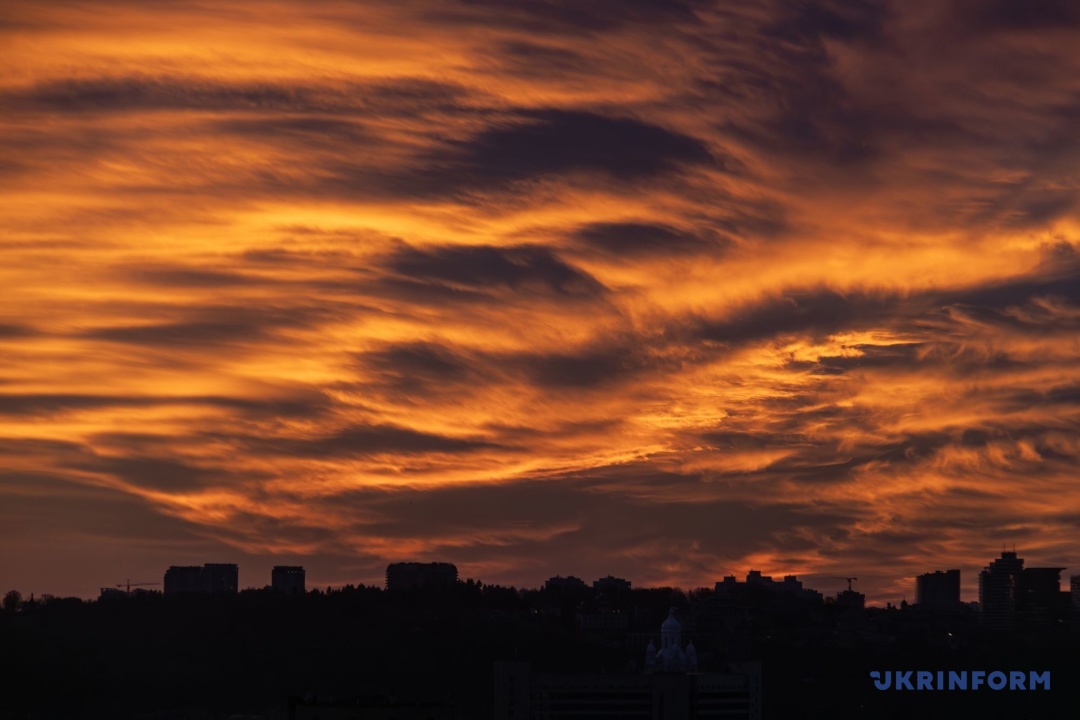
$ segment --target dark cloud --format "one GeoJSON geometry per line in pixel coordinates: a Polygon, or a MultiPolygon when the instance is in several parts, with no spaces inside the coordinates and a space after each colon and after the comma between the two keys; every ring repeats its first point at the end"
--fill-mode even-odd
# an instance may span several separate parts
{"type": "Polygon", "coordinates": [[[391,394],[396,398],[411,398],[420,405],[438,397],[454,397],[473,388],[490,387],[495,383],[498,373],[495,367],[477,354],[466,352],[433,342],[391,344],[356,355],[357,369],[362,379],[353,385],[361,393],[391,394]]]}
{"type": "Polygon", "coordinates": [[[822,356],[817,360],[824,369],[835,371],[843,371],[858,368],[866,369],[899,368],[911,368],[919,361],[919,353],[927,349],[927,343],[901,343],[889,345],[879,345],[859,344],[851,347],[859,355],[843,356],[822,356]]]}
{"type": "Polygon", "coordinates": [[[401,193],[419,193],[427,195],[454,195],[470,191],[503,191],[509,183],[582,173],[603,175],[607,182],[632,182],[674,173],[689,167],[723,167],[723,160],[716,157],[703,142],[690,136],[630,117],[610,117],[589,112],[546,109],[519,111],[503,122],[496,122],[465,140],[450,141],[419,160],[422,169],[398,178],[396,183],[401,193]]]}
{"type": "Polygon", "coordinates": [[[383,374],[390,374],[401,377],[404,381],[416,381],[455,382],[463,380],[471,375],[471,368],[467,359],[445,347],[434,343],[410,343],[390,346],[379,350],[363,353],[359,359],[363,366],[383,374]]]}
{"type": "Polygon", "coordinates": [[[331,291],[397,301],[411,307],[420,307],[424,306],[437,307],[473,305],[490,305],[497,302],[497,286],[485,288],[469,288],[428,280],[417,280],[401,277],[381,277],[376,279],[359,282],[332,281],[320,283],[318,287],[331,291]]]}
{"type": "Polygon", "coordinates": [[[0,437],[0,456],[14,456],[45,455],[57,457],[76,457],[86,453],[88,449],[83,445],[76,442],[53,440],[31,437],[0,437]]]}
{"type": "Polygon", "coordinates": [[[701,433],[698,437],[710,446],[722,451],[750,451],[774,448],[791,448],[809,445],[809,439],[802,435],[795,435],[772,432],[752,432],[721,430],[701,433]]]}
{"type": "MultiPolygon", "coordinates": [[[[65,475],[47,472],[8,472],[0,473],[0,518],[6,527],[21,529],[17,536],[35,539],[35,543],[43,543],[52,538],[61,538],[69,544],[74,539],[92,544],[113,539],[131,542],[145,550],[147,543],[163,543],[178,546],[196,539],[199,533],[198,526],[162,514],[148,502],[121,491],[85,484],[65,475]]],[[[116,568],[104,570],[115,572],[116,568]]]]}
{"type": "Polygon", "coordinates": [[[238,111],[263,115],[269,113],[311,113],[312,117],[270,116],[260,122],[245,118],[217,121],[220,129],[240,133],[294,133],[301,134],[334,131],[339,133],[352,127],[344,121],[321,116],[327,114],[414,116],[427,112],[444,112],[459,109],[469,94],[462,86],[420,78],[382,79],[368,82],[331,85],[267,82],[228,83],[197,76],[133,75],[129,76],[55,80],[0,95],[0,105],[14,110],[77,113],[171,110],[238,111]]]}
{"type": "Polygon", "coordinates": [[[14,339],[34,336],[38,333],[32,328],[25,325],[4,323],[0,323],[0,338],[5,338],[14,339]]]}
{"type": "Polygon", "coordinates": [[[788,336],[817,338],[847,330],[887,327],[891,330],[918,333],[928,338],[919,342],[884,346],[862,345],[852,347],[864,353],[862,357],[824,357],[819,361],[822,369],[840,371],[856,367],[880,367],[921,362],[951,364],[956,367],[995,366],[1002,370],[1019,367],[1012,358],[1000,351],[992,353],[976,352],[956,343],[964,332],[959,326],[950,328],[950,334],[938,335],[950,321],[948,311],[959,312],[958,318],[965,317],[1030,333],[1069,332],[1078,325],[1075,318],[1039,304],[1039,299],[1053,299],[1073,307],[1080,306],[1080,273],[1067,263],[1040,274],[1015,277],[1007,281],[948,291],[932,290],[901,295],[889,292],[870,293],[859,291],[842,293],[826,288],[793,288],[783,293],[746,304],[717,319],[698,318],[685,324],[681,330],[673,327],[668,335],[673,338],[685,333],[687,343],[694,339],[735,344],[788,336]]]}
{"type": "Polygon", "coordinates": [[[317,415],[324,411],[330,403],[322,393],[310,392],[298,396],[272,399],[237,398],[222,396],[147,396],[125,395],[59,394],[0,394],[0,415],[47,415],[52,413],[122,407],[206,406],[240,411],[253,416],[283,416],[296,417],[317,415]]]}
{"type": "Polygon", "coordinates": [[[715,159],[705,144],[695,138],[629,117],[608,117],[591,113],[556,110],[521,111],[521,122],[488,128],[459,146],[457,159],[468,173],[494,181],[509,180],[578,170],[604,172],[616,177],[645,177],[669,171],[682,164],[709,164],[715,159]]]}
{"type": "Polygon", "coordinates": [[[212,487],[235,480],[229,473],[218,471],[211,471],[177,460],[155,457],[142,457],[129,455],[122,457],[107,457],[99,456],[87,461],[74,462],[63,465],[67,468],[111,475],[129,485],[139,488],[171,493],[183,494],[212,487]]]}
{"type": "Polygon", "coordinates": [[[466,547],[454,546],[454,557],[472,557],[468,545],[476,545],[476,560],[527,554],[531,562],[545,556],[567,573],[566,556],[596,567],[617,557],[620,549],[700,545],[708,556],[735,556],[766,544],[770,534],[802,526],[826,526],[843,523],[843,516],[793,504],[781,506],[712,499],[698,477],[667,474],[642,466],[599,468],[595,474],[550,481],[383,492],[366,490],[347,493],[338,500],[375,513],[376,521],[366,520],[358,529],[378,537],[400,538],[421,537],[473,539],[466,547]],[[658,492],[646,501],[610,490],[626,474],[637,476],[634,482],[649,481],[658,492]],[[662,489],[671,488],[673,500],[665,502],[662,489]],[[702,499],[686,500],[688,491],[691,496],[707,493],[702,499]]]}
{"type": "Polygon", "coordinates": [[[658,370],[666,364],[662,359],[650,357],[642,348],[633,346],[629,338],[625,343],[597,344],[574,353],[530,353],[504,357],[499,364],[523,371],[527,381],[536,386],[550,390],[567,390],[597,388],[629,382],[646,372],[658,370]]]}
{"type": "Polygon", "coordinates": [[[246,307],[234,306],[206,306],[187,313],[191,319],[153,323],[95,328],[81,332],[82,337],[98,340],[151,347],[194,347],[241,344],[254,340],[267,338],[281,330],[309,330],[341,316],[345,311],[312,306],[293,305],[289,306],[246,307]]]}
{"type": "Polygon", "coordinates": [[[641,380],[646,376],[702,361],[705,355],[688,349],[670,347],[666,345],[650,346],[645,339],[630,334],[599,338],[584,347],[552,352],[498,352],[460,349],[434,343],[412,343],[395,345],[358,355],[358,362],[365,372],[376,376],[373,385],[389,385],[411,394],[434,393],[451,388],[460,391],[479,383],[490,386],[500,383],[522,383],[549,393],[608,388],[641,380]]]}
{"type": "Polygon", "coordinates": [[[798,366],[826,375],[840,375],[855,370],[879,373],[920,371],[939,373],[954,377],[970,376],[981,371],[997,374],[1035,369],[1038,363],[1013,357],[1006,350],[964,345],[962,338],[955,342],[947,332],[944,338],[928,332],[926,341],[882,346],[861,344],[851,346],[852,350],[859,351],[859,355],[821,356],[816,362],[788,364],[794,369],[798,366]]]}
{"type": "Polygon", "coordinates": [[[873,161],[881,156],[887,135],[919,133],[925,123],[911,107],[880,107],[850,89],[835,73],[835,62],[825,44],[825,39],[866,40],[869,54],[879,50],[885,12],[880,3],[854,3],[804,2],[779,4],[777,14],[762,18],[734,13],[730,20],[746,33],[742,52],[732,55],[728,39],[717,44],[714,75],[697,77],[695,83],[701,95],[713,101],[737,102],[752,111],[748,118],[719,121],[721,131],[795,171],[796,183],[821,182],[799,172],[800,166],[813,165],[816,172],[829,171],[830,182],[842,182],[854,174],[865,183],[873,161]],[[842,167],[843,177],[830,171],[842,167]]]}
{"type": "Polygon", "coordinates": [[[889,17],[889,3],[885,0],[801,0],[797,2],[781,3],[783,16],[766,29],[766,35],[789,41],[796,41],[808,38],[831,38],[849,42],[858,40],[870,42],[881,41],[885,34],[886,23],[889,17]]]}
{"type": "Polygon", "coordinates": [[[1045,188],[1040,188],[1020,197],[1013,210],[1016,216],[1011,224],[1022,227],[1043,226],[1052,221],[1069,214],[1076,209],[1080,201],[1075,190],[1049,190],[1045,188]]]}
{"type": "Polygon", "coordinates": [[[821,336],[862,325],[877,324],[881,319],[895,317],[900,298],[887,294],[873,295],[855,292],[844,294],[828,289],[806,289],[793,291],[736,309],[725,319],[699,321],[693,331],[694,336],[703,340],[726,343],[745,343],[784,335],[821,336]]]}
{"type": "Polygon", "coordinates": [[[514,40],[500,43],[492,49],[490,60],[492,72],[501,75],[510,75],[527,79],[550,78],[554,76],[588,75],[590,71],[596,69],[595,64],[589,60],[588,56],[571,48],[528,41],[514,40]]]}
{"type": "Polygon", "coordinates": [[[729,246],[729,241],[717,232],[708,230],[699,233],[691,232],[665,225],[645,222],[624,222],[620,223],[592,223],[579,227],[571,233],[572,239],[579,245],[617,256],[637,256],[648,255],[665,256],[706,252],[721,252],[729,246]]]}
{"type": "Polygon", "coordinates": [[[362,457],[391,454],[401,455],[420,454],[451,454],[466,453],[481,450],[508,450],[496,443],[480,439],[466,439],[434,434],[390,425],[356,425],[339,430],[331,434],[309,438],[286,437],[272,438],[235,438],[251,451],[264,452],[293,457],[312,458],[335,458],[362,457]]]}
{"type": "MultiPolygon", "coordinates": [[[[994,401],[1000,411],[1010,413],[1021,412],[1034,408],[1042,408],[1047,409],[1062,405],[1066,407],[1080,405],[1080,384],[1072,383],[1065,383],[1045,390],[1029,389],[1013,389],[989,395],[988,399],[994,401]]],[[[1072,428],[1068,431],[1073,432],[1077,428],[1072,428]]]]}
{"type": "Polygon", "coordinates": [[[238,343],[265,336],[266,328],[256,323],[196,321],[101,328],[87,331],[83,335],[88,338],[120,343],[151,346],[190,346],[223,345],[238,343]]]}
{"type": "Polygon", "coordinates": [[[196,78],[176,78],[145,76],[105,77],[51,81],[17,93],[9,92],[3,99],[5,104],[22,109],[36,109],[65,112],[87,112],[174,109],[266,110],[327,109],[316,100],[312,91],[302,86],[291,86],[268,83],[231,86],[196,78]]]}
{"type": "Polygon", "coordinates": [[[523,246],[504,248],[489,246],[446,246],[427,249],[404,247],[390,258],[387,268],[413,281],[421,281],[458,287],[483,289],[497,287],[505,287],[522,291],[543,291],[572,296],[594,296],[603,292],[603,286],[588,274],[562,261],[546,248],[535,246],[523,246]]]}
{"type": "Polygon", "coordinates": [[[1013,2],[1009,0],[953,0],[951,4],[951,19],[956,32],[961,34],[973,31],[1032,31],[1068,28],[1080,25],[1080,8],[1069,0],[1029,0],[1025,2],[1013,2]]]}
{"type": "Polygon", "coordinates": [[[1069,257],[1068,262],[1048,268],[1047,274],[1016,277],[1004,282],[990,283],[979,287],[938,294],[933,299],[960,319],[971,319],[983,324],[1022,333],[1043,336],[1049,334],[1067,334],[1080,330],[1080,317],[1069,310],[1080,307],[1080,267],[1069,257]],[[1042,301],[1060,303],[1062,307],[1048,306],[1042,301]]]}
{"type": "Polygon", "coordinates": [[[429,11],[428,18],[441,24],[462,25],[473,25],[479,22],[487,26],[527,31],[538,36],[551,35],[565,35],[576,36],[607,32],[628,25],[641,25],[655,30],[675,23],[696,21],[695,9],[708,6],[711,0],[595,0],[589,3],[579,3],[572,0],[529,0],[529,2],[507,3],[500,0],[456,0],[452,3],[440,4],[436,10],[429,11]]]}

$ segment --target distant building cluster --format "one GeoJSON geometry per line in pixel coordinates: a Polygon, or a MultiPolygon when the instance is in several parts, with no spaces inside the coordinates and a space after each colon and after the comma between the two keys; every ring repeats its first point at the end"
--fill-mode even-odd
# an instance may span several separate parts
{"type": "Polygon", "coordinates": [[[629,591],[631,588],[631,582],[627,580],[609,575],[593,582],[593,589],[601,592],[614,591],[629,591]]]}
{"type": "Polygon", "coordinates": [[[544,589],[549,590],[584,590],[587,586],[583,579],[573,576],[561,577],[563,576],[554,576],[545,581],[544,585],[544,589]]]}
{"type": "MultiPolygon", "coordinates": [[[[1024,567],[1024,560],[1014,552],[1003,551],[1000,557],[989,563],[979,575],[979,600],[977,605],[980,623],[988,629],[1009,629],[1019,622],[1029,626],[1051,622],[1066,615],[1070,608],[1080,613],[1080,575],[1071,576],[1069,590],[1061,590],[1062,567],[1024,567]]],[[[862,610],[865,606],[865,595],[854,590],[851,583],[858,578],[836,578],[848,581],[848,588],[827,601],[819,591],[808,588],[794,575],[786,575],[779,581],[752,568],[742,583],[732,574],[715,583],[713,597],[719,601],[742,601],[748,597],[775,598],[775,602],[807,601],[813,604],[832,603],[838,608],[862,610]]],[[[201,566],[170,566],[164,576],[164,594],[168,596],[185,595],[233,595],[239,592],[237,564],[209,563],[201,566]]],[[[385,573],[385,589],[394,591],[453,587],[459,580],[457,566],[446,562],[401,562],[388,564],[385,573]]],[[[916,577],[915,607],[935,613],[957,613],[966,606],[961,600],[961,570],[934,570],[916,577]]],[[[274,566],[269,589],[284,595],[297,596],[307,593],[305,571],[302,566],[274,566]]],[[[600,630],[626,629],[627,617],[602,605],[597,612],[578,613],[581,628],[600,630]]],[[[549,591],[588,591],[589,585],[579,577],[557,575],[546,580],[542,588],[549,591]]],[[[632,590],[630,580],[608,575],[592,582],[591,589],[602,596],[632,590]]],[[[152,592],[138,587],[157,583],[129,583],[101,589],[102,600],[152,592]]]]}
{"type": "MultiPolygon", "coordinates": [[[[544,590],[585,590],[589,587],[586,582],[580,578],[573,576],[554,576],[545,581],[544,590]]],[[[592,582],[592,589],[598,592],[612,592],[629,591],[632,587],[631,581],[609,575],[592,582]]]]}
{"type": "Polygon", "coordinates": [[[790,596],[813,601],[822,602],[823,595],[815,590],[805,588],[795,575],[785,575],[782,581],[776,581],[770,576],[763,575],[759,570],[751,569],[746,577],[745,582],[740,583],[734,575],[725,576],[721,582],[715,583],[714,590],[719,596],[744,592],[752,588],[760,588],[765,592],[783,593],[790,596]]]}
{"type": "Polygon", "coordinates": [[[449,563],[437,562],[429,563],[406,562],[389,564],[386,570],[386,589],[392,591],[446,587],[452,587],[458,582],[458,571],[455,565],[449,563]]]}
{"type": "MultiPolygon", "coordinates": [[[[1060,589],[1060,575],[1064,568],[1046,567],[1024,567],[1024,560],[1014,552],[1003,551],[1000,558],[993,561],[979,575],[979,595],[980,621],[987,629],[1008,630],[1019,622],[1029,625],[1047,624],[1066,614],[1069,603],[1069,593],[1060,589]]],[[[1073,578],[1073,594],[1076,589],[1076,582],[1073,578]]]]}
{"type": "Polygon", "coordinates": [[[186,595],[232,595],[238,593],[238,565],[216,563],[199,566],[170,566],[164,576],[164,592],[165,596],[186,595]]]}
{"type": "MultiPolygon", "coordinates": [[[[235,595],[239,592],[238,568],[236,564],[212,563],[199,566],[170,566],[164,576],[164,594],[168,596],[189,595],[235,595]]],[[[303,595],[306,591],[305,569],[301,566],[275,566],[272,571],[270,588],[274,591],[287,595],[303,595]]]]}

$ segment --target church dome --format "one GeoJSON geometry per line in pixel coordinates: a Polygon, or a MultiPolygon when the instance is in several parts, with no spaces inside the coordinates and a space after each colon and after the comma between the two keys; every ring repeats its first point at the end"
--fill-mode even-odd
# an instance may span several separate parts
{"type": "Polygon", "coordinates": [[[661,630],[662,633],[677,633],[681,634],[681,625],[675,615],[675,608],[671,608],[667,619],[662,623],[661,630]]]}
{"type": "Polygon", "coordinates": [[[669,616],[663,623],[661,627],[661,651],[671,646],[678,647],[681,645],[681,625],[675,616],[675,608],[670,609],[669,616]]]}

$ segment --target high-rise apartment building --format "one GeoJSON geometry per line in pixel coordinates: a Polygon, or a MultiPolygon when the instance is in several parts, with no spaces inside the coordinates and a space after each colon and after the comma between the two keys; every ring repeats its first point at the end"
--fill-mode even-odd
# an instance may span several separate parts
{"type": "Polygon", "coordinates": [[[916,579],[916,605],[932,611],[954,611],[960,607],[960,570],[955,569],[944,571],[937,571],[920,575],[916,579]]]}
{"type": "Polygon", "coordinates": [[[305,571],[302,566],[275,566],[272,571],[271,584],[272,589],[286,595],[302,595],[306,592],[305,571]]]}

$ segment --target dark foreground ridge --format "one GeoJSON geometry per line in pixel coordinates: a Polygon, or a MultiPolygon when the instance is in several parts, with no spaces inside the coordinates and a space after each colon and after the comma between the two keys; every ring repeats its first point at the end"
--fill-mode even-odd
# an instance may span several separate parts
{"type": "MultiPolygon", "coordinates": [[[[671,588],[632,589],[628,582],[609,577],[590,586],[574,578],[553,578],[540,590],[521,590],[455,579],[425,584],[416,566],[390,576],[405,589],[358,587],[297,592],[299,568],[278,571],[278,586],[257,590],[164,594],[147,590],[105,594],[101,600],[10,598],[0,616],[2,718],[37,720],[57,718],[229,719],[484,719],[621,717],[664,718],[1075,718],[1080,701],[1080,621],[1068,608],[1059,618],[1017,614],[1007,628],[981,623],[979,613],[966,604],[866,608],[859,603],[823,597],[792,579],[776,583],[756,572],[740,583],[729,577],[712,589],[684,592],[671,588]],[[1049,688],[992,690],[984,681],[978,690],[899,689],[900,672],[942,672],[947,683],[950,671],[1049,673],[1049,688]],[[896,688],[875,688],[873,672],[898,679],[896,688]]],[[[183,571],[194,589],[218,586],[197,584],[198,573],[183,571]]]]}

